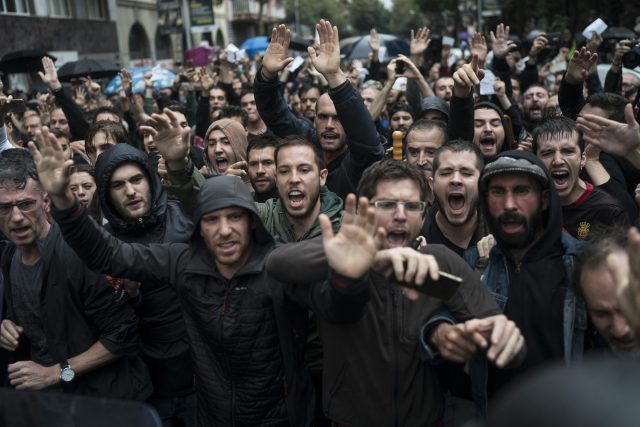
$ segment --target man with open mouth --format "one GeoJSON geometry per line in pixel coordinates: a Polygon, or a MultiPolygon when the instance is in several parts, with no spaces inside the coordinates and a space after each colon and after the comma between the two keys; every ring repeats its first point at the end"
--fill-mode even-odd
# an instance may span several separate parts
{"type": "Polygon", "coordinates": [[[224,175],[231,165],[241,161],[246,161],[247,137],[244,127],[236,121],[231,119],[226,118],[215,121],[211,124],[205,135],[206,148],[205,155],[205,161],[210,175],[224,175]]]}
{"type": "Polygon", "coordinates": [[[507,141],[504,123],[504,115],[501,109],[495,104],[488,102],[479,102],[474,107],[474,128],[473,143],[479,147],[486,161],[491,159],[500,152],[510,149],[510,142],[507,141]]]}
{"type": "Polygon", "coordinates": [[[601,224],[610,224],[629,225],[629,218],[619,201],[604,191],[581,179],[579,175],[581,169],[585,164],[584,144],[573,120],[565,117],[557,117],[546,120],[534,130],[533,139],[534,152],[547,168],[550,174],[562,206],[563,226],[571,235],[581,240],[585,240],[596,225],[601,224]]]}
{"type": "Polygon", "coordinates": [[[531,133],[535,127],[540,123],[545,115],[544,114],[549,97],[548,91],[541,84],[533,84],[526,89],[523,95],[524,128],[531,133]]]}
{"type": "Polygon", "coordinates": [[[435,243],[442,244],[462,256],[469,247],[474,247],[479,240],[489,233],[487,228],[479,213],[478,204],[478,182],[484,163],[483,157],[478,147],[469,142],[457,140],[450,142],[436,151],[434,158],[434,171],[428,182],[433,192],[436,202],[429,210],[422,229],[422,234],[429,244],[435,243]]]}

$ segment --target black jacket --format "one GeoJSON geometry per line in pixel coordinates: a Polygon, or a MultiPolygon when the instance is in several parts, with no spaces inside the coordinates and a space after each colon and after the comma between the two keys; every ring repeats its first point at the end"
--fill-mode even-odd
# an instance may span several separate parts
{"type": "MultiPolygon", "coordinates": [[[[356,193],[356,189],[363,171],[373,163],[382,159],[384,154],[383,146],[385,139],[377,133],[374,123],[359,94],[348,81],[336,88],[329,90],[329,94],[333,102],[341,124],[347,137],[348,150],[339,157],[327,165],[329,172],[326,183],[327,187],[333,192],[337,194],[344,200],[349,193],[356,193]]],[[[293,134],[304,136],[319,147],[316,129],[309,120],[295,116],[289,109],[280,88],[281,83],[264,81],[261,76],[262,71],[258,70],[254,85],[254,90],[257,109],[264,122],[275,135],[283,138],[293,134]]]]}
{"type": "MultiPolygon", "coordinates": [[[[106,365],[79,376],[71,383],[64,386],[64,392],[124,399],[145,399],[152,393],[147,368],[138,356],[139,346],[137,331],[137,320],[133,311],[127,302],[117,297],[113,289],[104,277],[90,271],[63,240],[57,225],[52,223],[49,239],[38,243],[44,268],[41,295],[41,315],[49,352],[57,364],[85,351],[98,341],[110,352],[121,357],[106,365]]],[[[6,318],[15,321],[16,317],[12,307],[10,265],[16,247],[9,243],[2,252],[2,272],[5,282],[6,318]]],[[[14,355],[15,360],[27,360],[30,344],[22,338],[14,355]]]]}
{"type": "MultiPolygon", "coordinates": [[[[152,243],[168,243],[187,242],[193,230],[192,224],[183,214],[177,201],[167,201],[167,195],[158,175],[149,165],[147,155],[127,144],[118,144],[99,157],[96,166],[97,195],[99,199],[103,215],[109,222],[105,228],[123,241],[147,244],[152,243]],[[122,217],[113,206],[108,196],[110,179],[114,170],[125,163],[136,163],[145,171],[150,183],[151,195],[151,205],[148,213],[135,221],[122,217]]],[[[136,304],[135,309],[140,321],[139,329],[142,340],[144,356],[149,368],[156,396],[173,396],[193,392],[193,371],[189,358],[185,324],[175,289],[165,282],[151,285],[142,283],[143,291],[136,304]]]]}
{"type": "Polygon", "coordinates": [[[185,317],[196,373],[199,424],[203,426],[218,425],[310,425],[314,409],[313,392],[303,361],[308,307],[318,307],[324,317],[343,322],[355,321],[361,317],[369,295],[365,280],[343,288],[331,281],[303,287],[287,287],[271,278],[264,267],[265,259],[275,244],[260,221],[251,195],[242,181],[234,177],[219,176],[207,180],[200,191],[194,217],[197,225],[205,213],[233,206],[247,209],[253,216],[253,245],[249,261],[229,280],[220,275],[197,226],[188,245],[183,243],[142,245],[124,243],[103,231],[89,218],[85,209],[78,205],[67,211],[54,211],[66,239],[93,269],[151,284],[169,282],[176,288],[185,317]]]}

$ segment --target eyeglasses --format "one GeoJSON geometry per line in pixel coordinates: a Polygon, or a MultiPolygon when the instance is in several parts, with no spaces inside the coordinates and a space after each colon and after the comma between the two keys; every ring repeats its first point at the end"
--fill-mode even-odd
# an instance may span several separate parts
{"type": "Polygon", "coordinates": [[[29,212],[33,210],[37,205],[37,201],[32,199],[27,199],[25,200],[19,201],[15,203],[5,204],[0,204],[0,215],[4,216],[8,215],[12,212],[14,207],[18,207],[21,212],[29,212]]]}
{"type": "Polygon", "coordinates": [[[373,202],[374,207],[382,211],[388,212],[392,212],[396,210],[400,204],[402,205],[406,212],[415,213],[423,213],[426,207],[426,202],[420,201],[407,201],[385,200],[378,200],[373,202]]]}

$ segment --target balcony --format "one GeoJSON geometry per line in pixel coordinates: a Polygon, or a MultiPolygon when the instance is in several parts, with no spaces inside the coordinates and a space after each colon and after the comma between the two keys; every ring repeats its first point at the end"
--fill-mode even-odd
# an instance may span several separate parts
{"type": "MultiPolygon", "coordinates": [[[[260,6],[260,2],[256,0],[228,0],[228,20],[237,22],[241,21],[248,22],[257,20],[260,6]]],[[[284,19],[286,15],[282,1],[268,0],[263,7],[263,18],[264,22],[269,22],[280,21],[284,19]]]]}

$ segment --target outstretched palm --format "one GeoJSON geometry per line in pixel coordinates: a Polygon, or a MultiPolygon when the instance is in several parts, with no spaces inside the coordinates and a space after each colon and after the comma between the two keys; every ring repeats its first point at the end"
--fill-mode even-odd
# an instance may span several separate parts
{"type": "Polygon", "coordinates": [[[369,270],[375,258],[381,239],[380,231],[376,231],[375,214],[369,207],[367,199],[361,197],[357,215],[355,212],[355,196],[351,194],[347,197],[342,225],[338,234],[334,235],[328,217],[321,215],[320,220],[323,239],[323,245],[329,266],[338,273],[344,276],[354,278],[360,278],[369,270]]]}
{"type": "Polygon", "coordinates": [[[319,24],[316,26],[320,41],[319,46],[316,50],[309,46],[308,51],[312,62],[317,71],[321,73],[325,77],[329,74],[334,74],[340,72],[340,53],[338,29],[334,26],[332,27],[330,21],[320,20],[319,24]]]}
{"type": "Polygon", "coordinates": [[[46,127],[36,134],[37,147],[33,142],[29,142],[29,148],[36,165],[41,185],[46,192],[53,196],[63,197],[66,193],[69,181],[69,167],[73,165],[73,161],[65,154],[55,136],[46,129],[46,127]]]}
{"type": "Polygon", "coordinates": [[[285,25],[282,24],[272,29],[271,40],[268,46],[262,61],[262,65],[264,70],[271,74],[276,74],[283,70],[292,60],[292,58],[288,57],[288,50],[291,36],[290,31],[285,25]]]}

